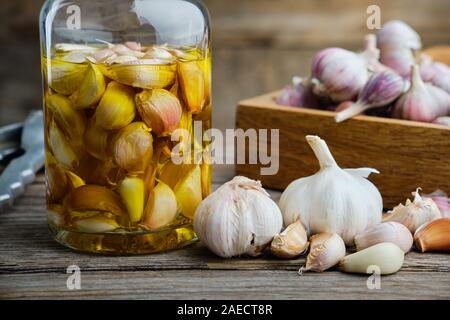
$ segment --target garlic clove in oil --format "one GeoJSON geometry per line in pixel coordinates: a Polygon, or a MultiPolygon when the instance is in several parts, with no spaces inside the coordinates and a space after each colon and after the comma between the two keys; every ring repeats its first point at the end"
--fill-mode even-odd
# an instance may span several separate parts
{"type": "Polygon", "coordinates": [[[59,127],[54,120],[49,124],[48,135],[48,143],[53,153],[55,159],[63,166],[70,169],[78,166],[80,161],[78,156],[74,149],[69,142],[67,138],[59,127]]]}
{"type": "Polygon", "coordinates": [[[130,220],[133,223],[139,222],[142,218],[144,207],[144,201],[145,197],[144,192],[144,184],[143,180],[137,177],[126,177],[121,183],[119,188],[119,192],[126,207],[129,214],[130,220]]]}
{"type": "Polygon", "coordinates": [[[200,240],[213,252],[218,256],[226,258],[245,255],[258,256],[270,243],[275,235],[280,232],[282,225],[282,218],[279,208],[262,187],[260,182],[238,176],[223,185],[203,200],[197,209],[194,219],[194,229],[200,240]]]}
{"type": "Polygon", "coordinates": [[[339,235],[335,233],[321,233],[312,236],[310,240],[311,244],[309,253],[307,257],[306,265],[299,270],[300,274],[305,271],[322,272],[338,264],[341,259],[345,257],[346,251],[345,243],[339,235]]]}
{"type": "Polygon", "coordinates": [[[394,244],[389,242],[383,242],[375,245],[347,256],[341,260],[340,265],[341,271],[352,273],[372,274],[375,268],[379,269],[381,275],[386,275],[395,273],[401,269],[404,261],[404,251],[394,244]]]}
{"type": "Polygon", "coordinates": [[[197,61],[190,61],[188,62],[179,62],[178,65],[179,79],[181,87],[183,91],[184,98],[186,102],[188,108],[191,113],[200,113],[205,105],[206,101],[205,90],[205,76],[202,70],[197,61]]]}
{"type": "Polygon", "coordinates": [[[161,228],[165,226],[174,220],[178,212],[177,201],[176,197],[172,189],[163,182],[159,182],[155,188],[152,191],[147,202],[145,209],[145,216],[143,224],[147,227],[153,230],[161,228]]]}
{"type": "Polygon", "coordinates": [[[98,216],[89,218],[79,219],[73,222],[74,227],[80,232],[89,233],[101,233],[114,231],[115,229],[119,228],[119,226],[115,219],[110,218],[101,216],[98,216]]]}
{"type": "Polygon", "coordinates": [[[80,86],[85,76],[86,72],[88,68],[86,64],[78,64],[57,60],[52,60],[50,63],[50,69],[47,59],[42,60],[44,75],[48,80],[50,87],[58,93],[65,95],[70,95],[74,93],[80,86]]]}
{"type": "Polygon", "coordinates": [[[357,251],[360,251],[376,244],[386,242],[390,242],[396,244],[400,248],[406,253],[409,252],[413,244],[413,238],[411,232],[403,224],[396,222],[390,221],[392,222],[386,222],[372,226],[367,229],[363,232],[355,236],[355,243],[357,251]]]}
{"type": "Polygon", "coordinates": [[[200,165],[196,165],[193,169],[189,171],[185,177],[175,185],[174,190],[177,200],[179,206],[183,215],[188,218],[193,219],[197,208],[203,198],[202,196],[201,173],[200,165]]]}
{"type": "Polygon", "coordinates": [[[308,239],[307,233],[300,221],[296,221],[296,222],[290,225],[281,233],[276,235],[272,241],[271,246],[271,253],[280,258],[293,258],[300,255],[307,250],[309,244],[308,239]]]}
{"type": "Polygon", "coordinates": [[[136,104],[139,114],[145,123],[159,136],[164,136],[169,135],[176,129],[177,129],[181,119],[182,111],[182,107],[177,97],[168,91],[163,89],[155,89],[153,90],[145,90],[136,95],[136,104]]]}
{"type": "Polygon", "coordinates": [[[439,209],[434,201],[430,198],[422,198],[419,193],[420,188],[415,191],[415,197],[413,201],[407,200],[405,205],[400,204],[394,208],[389,216],[384,221],[393,221],[401,223],[404,225],[413,233],[423,224],[436,219],[441,218],[441,214],[439,209]]]}
{"type": "Polygon", "coordinates": [[[69,97],[72,101],[75,108],[79,109],[83,109],[92,107],[96,105],[100,100],[106,88],[106,85],[104,77],[97,65],[89,64],[89,66],[83,81],[77,91],[76,91],[69,97]]]}
{"type": "Polygon", "coordinates": [[[113,81],[109,83],[103,96],[95,112],[96,124],[106,130],[111,130],[120,129],[126,126],[132,122],[136,115],[136,110],[134,100],[134,90],[128,87],[113,81]]]}
{"type": "Polygon", "coordinates": [[[445,217],[430,222],[423,225],[417,229],[414,235],[415,244],[418,249],[422,252],[439,251],[446,252],[450,252],[450,218],[445,217]]]}

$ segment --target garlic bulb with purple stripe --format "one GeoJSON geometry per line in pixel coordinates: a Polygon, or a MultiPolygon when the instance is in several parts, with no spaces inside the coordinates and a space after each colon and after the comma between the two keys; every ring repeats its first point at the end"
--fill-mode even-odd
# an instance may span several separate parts
{"type": "Polygon", "coordinates": [[[347,105],[346,109],[337,107],[339,109],[344,109],[336,114],[336,122],[342,122],[367,110],[373,108],[385,106],[397,99],[403,92],[404,84],[403,79],[393,71],[386,70],[376,74],[372,75],[360,93],[357,102],[353,103],[348,101],[343,103],[347,105]]]}

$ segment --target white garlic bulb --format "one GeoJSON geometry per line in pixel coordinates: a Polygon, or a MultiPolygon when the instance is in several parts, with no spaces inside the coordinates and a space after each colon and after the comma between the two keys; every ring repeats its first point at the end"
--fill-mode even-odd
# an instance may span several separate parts
{"type": "Polygon", "coordinates": [[[194,228],[200,240],[214,253],[225,258],[244,255],[256,256],[260,254],[266,246],[270,244],[274,236],[280,232],[282,227],[282,216],[278,207],[266,191],[262,188],[261,183],[244,177],[239,176],[226,183],[202,201],[196,211],[194,219],[194,228]]]}
{"type": "Polygon", "coordinates": [[[316,136],[307,136],[306,139],[313,150],[320,164],[320,170],[314,175],[296,180],[289,185],[282,195],[279,204],[282,212],[285,225],[289,225],[299,219],[310,234],[326,232],[331,233],[336,233],[341,236],[347,245],[352,245],[356,234],[360,233],[370,226],[381,222],[382,216],[382,199],[378,190],[371,182],[366,179],[371,173],[379,173],[374,169],[367,168],[353,169],[342,169],[338,167],[325,141],[316,136]]]}

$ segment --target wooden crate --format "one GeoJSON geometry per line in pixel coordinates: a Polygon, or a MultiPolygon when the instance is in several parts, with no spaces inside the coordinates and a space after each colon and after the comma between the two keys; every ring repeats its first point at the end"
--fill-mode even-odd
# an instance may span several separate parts
{"type": "Polygon", "coordinates": [[[365,116],[358,116],[348,121],[339,124],[334,121],[335,112],[280,106],[274,102],[275,92],[240,102],[237,112],[237,128],[248,129],[280,129],[279,161],[280,165],[278,174],[271,176],[260,176],[260,165],[237,165],[237,174],[260,180],[265,187],[282,189],[295,179],[313,174],[318,170],[318,163],[304,136],[311,134],[317,135],[326,140],[339,165],[344,168],[372,167],[380,171],[380,175],[371,175],[370,179],[379,189],[383,197],[385,207],[390,208],[405,200],[418,187],[422,187],[423,192],[431,192],[439,188],[450,194],[450,128],[439,125],[402,120],[365,116]]]}

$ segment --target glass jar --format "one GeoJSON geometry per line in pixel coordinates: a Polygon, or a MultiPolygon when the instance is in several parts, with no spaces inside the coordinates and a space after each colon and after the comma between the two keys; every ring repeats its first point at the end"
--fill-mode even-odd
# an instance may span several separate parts
{"type": "Polygon", "coordinates": [[[211,53],[209,19],[207,11],[200,2],[191,0],[48,0],[42,8],[40,21],[45,119],[47,208],[50,233],[56,241],[73,249],[90,252],[120,254],[157,252],[182,247],[197,239],[192,227],[192,220],[197,206],[211,191],[211,167],[201,156],[208,145],[202,138],[203,132],[211,127],[211,53]]]}

